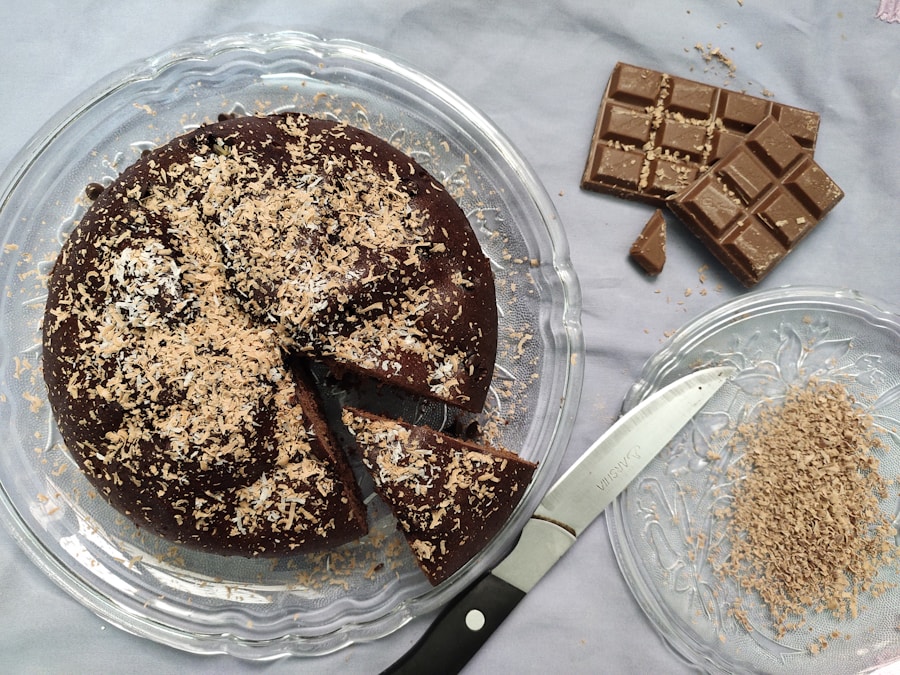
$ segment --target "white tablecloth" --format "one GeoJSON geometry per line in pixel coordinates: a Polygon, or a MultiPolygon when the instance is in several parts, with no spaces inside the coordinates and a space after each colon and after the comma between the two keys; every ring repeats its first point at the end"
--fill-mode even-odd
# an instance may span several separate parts
{"type": "MultiPolygon", "coordinates": [[[[583,398],[561,471],[610,425],[643,363],[686,321],[745,292],[684,229],[670,228],[667,267],[657,279],[647,278],[630,263],[626,252],[652,210],[645,206],[578,189],[599,100],[612,66],[620,60],[666,71],[818,111],[823,115],[815,158],[846,192],[846,198],[812,235],[760,285],[817,284],[858,289],[900,310],[898,211],[900,188],[900,25],[877,19],[878,0],[757,0],[600,2],[596,0],[557,0],[552,2],[400,0],[380,3],[373,0],[283,0],[199,2],[160,0],[51,2],[0,4],[0,167],[5,167],[48,118],[95,81],[126,64],[193,37],[221,33],[291,29],[358,40],[389,51],[440,80],[487,114],[529,160],[559,210],[584,295],[583,325],[587,351],[583,398]],[[708,264],[704,283],[697,271],[708,264]]],[[[668,649],[634,601],[616,565],[603,516],[521,604],[469,665],[469,673],[681,672],[691,670],[668,649]]],[[[43,576],[5,532],[0,531],[0,672],[285,672],[362,673],[379,671],[410,645],[428,619],[417,621],[389,637],[314,660],[280,660],[264,664],[188,654],[128,634],[103,622],[43,576]]]]}

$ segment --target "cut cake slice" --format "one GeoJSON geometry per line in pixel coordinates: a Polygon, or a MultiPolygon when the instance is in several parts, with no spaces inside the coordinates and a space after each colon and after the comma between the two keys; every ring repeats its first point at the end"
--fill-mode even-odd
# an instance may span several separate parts
{"type": "Polygon", "coordinates": [[[343,421],[355,438],[363,463],[372,476],[377,493],[390,507],[419,565],[432,584],[437,585],[452,575],[489,542],[505,524],[531,481],[536,465],[509,451],[477,445],[451,437],[426,427],[388,419],[355,409],[344,409],[343,421]]]}

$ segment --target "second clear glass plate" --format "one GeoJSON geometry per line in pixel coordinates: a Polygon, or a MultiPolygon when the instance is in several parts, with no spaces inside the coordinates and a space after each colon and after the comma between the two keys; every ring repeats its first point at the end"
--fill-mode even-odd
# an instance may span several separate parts
{"type": "MultiPolygon", "coordinates": [[[[729,459],[728,434],[740,420],[750,419],[758,406],[781,399],[791,385],[802,385],[812,378],[840,383],[873,418],[876,431],[887,447],[878,453],[881,475],[896,482],[900,474],[900,316],[857,292],[813,287],[788,287],[770,291],[749,293],[695,320],[676,334],[668,345],[650,359],[625,401],[625,410],[685,373],[704,365],[733,365],[738,372],[611,506],[608,525],[618,563],[637,601],[669,644],[692,663],[710,671],[782,673],[854,673],[867,671],[900,659],[900,572],[895,568],[881,568],[878,579],[894,586],[882,595],[863,594],[859,616],[852,620],[836,620],[830,613],[808,613],[806,626],[779,636],[763,603],[752,597],[744,597],[737,585],[714,574],[727,522],[712,515],[730,495],[720,466],[729,459]],[[727,611],[739,597],[746,611],[751,631],[727,611]],[[827,648],[811,647],[827,635],[827,648]]],[[[900,506],[896,486],[881,504],[882,511],[897,525],[900,506]]]]}

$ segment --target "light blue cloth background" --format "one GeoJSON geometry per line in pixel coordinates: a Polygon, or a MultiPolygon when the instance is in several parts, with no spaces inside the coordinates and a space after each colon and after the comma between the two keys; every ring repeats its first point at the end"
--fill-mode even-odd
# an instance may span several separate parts
{"type": "MultiPolygon", "coordinates": [[[[39,127],[71,99],[112,71],[194,36],[228,32],[290,29],[359,40],[389,51],[434,76],[486,113],[529,160],[560,212],[584,294],[585,382],[580,410],[561,471],[610,425],[643,363],[684,323],[745,291],[682,228],[670,228],[668,264],[658,279],[646,279],[627,259],[627,250],[651,212],[649,207],[578,189],[600,96],[614,63],[623,60],[755,94],[770,91],[778,101],[820,111],[822,118],[816,159],[846,192],[845,200],[759,288],[790,284],[821,284],[858,289],[900,310],[900,214],[900,25],[877,20],[878,0],[768,0],[498,1],[353,0],[190,2],[186,0],[31,2],[0,2],[0,167],[5,167],[39,127]],[[717,47],[736,67],[733,78],[723,63],[702,56],[717,47]],[[697,271],[707,263],[704,296],[697,271]]],[[[677,673],[691,670],[668,649],[634,601],[616,565],[602,516],[523,602],[468,667],[470,673],[677,673]]],[[[262,664],[188,654],[135,637],[106,624],[45,578],[5,532],[0,530],[0,672],[231,673],[375,673],[402,653],[424,627],[424,619],[385,639],[314,660],[283,660],[262,664]]]]}

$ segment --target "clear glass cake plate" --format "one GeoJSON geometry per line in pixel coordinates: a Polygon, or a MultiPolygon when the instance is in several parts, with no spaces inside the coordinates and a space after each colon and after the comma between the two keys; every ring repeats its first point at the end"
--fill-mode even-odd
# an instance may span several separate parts
{"type": "MultiPolygon", "coordinates": [[[[0,299],[0,427],[5,435],[0,460],[0,517],[19,544],[48,577],[104,619],[130,632],[195,653],[224,652],[251,659],[322,654],[389,634],[413,618],[434,610],[501,559],[548,487],[566,445],[580,394],[583,362],[579,290],[560,223],[550,199],[526,161],[486,117],[437,81],[375,48],[344,40],[324,40],[300,32],[217,36],[186,43],[111,74],[53,117],[15,158],[0,179],[0,272],[4,291],[0,299]],[[533,482],[500,534],[458,573],[437,587],[431,587],[414,563],[385,506],[369,494],[370,533],[359,541],[319,554],[262,561],[187,551],[137,529],[96,495],[63,446],[51,415],[41,375],[40,334],[47,277],[63,240],[86,210],[84,191],[89,182],[108,183],[143,152],[222,114],[269,113],[298,110],[363,127],[413,156],[448,187],[467,215],[494,269],[500,318],[500,346],[492,389],[481,428],[496,430],[490,439],[540,464],[533,482]]],[[[451,414],[432,405],[415,411],[424,420],[441,422],[451,414]]]]}
{"type": "MultiPolygon", "coordinates": [[[[708,672],[822,674],[871,672],[888,664],[900,665],[900,563],[882,565],[874,582],[890,586],[884,594],[861,592],[857,618],[838,619],[830,612],[806,611],[804,626],[781,635],[757,593],[741,590],[735,580],[714,572],[728,555],[725,519],[714,516],[731,497],[730,484],[743,478],[732,473],[739,452],[727,444],[738,422],[752,421],[760,406],[780,401],[791,386],[803,386],[812,379],[841,384],[873,419],[873,429],[885,448],[872,450],[880,462],[879,473],[893,484],[878,506],[899,531],[900,520],[900,314],[856,291],[814,287],[786,287],[745,294],[687,324],[649,361],[624,402],[625,410],[676,378],[704,365],[732,365],[737,373],[610,506],[607,521],[618,564],[637,601],[668,644],[691,663],[708,672]],[[745,615],[731,613],[737,601],[745,615]]],[[[900,545],[900,535],[891,543],[900,545]]]]}

